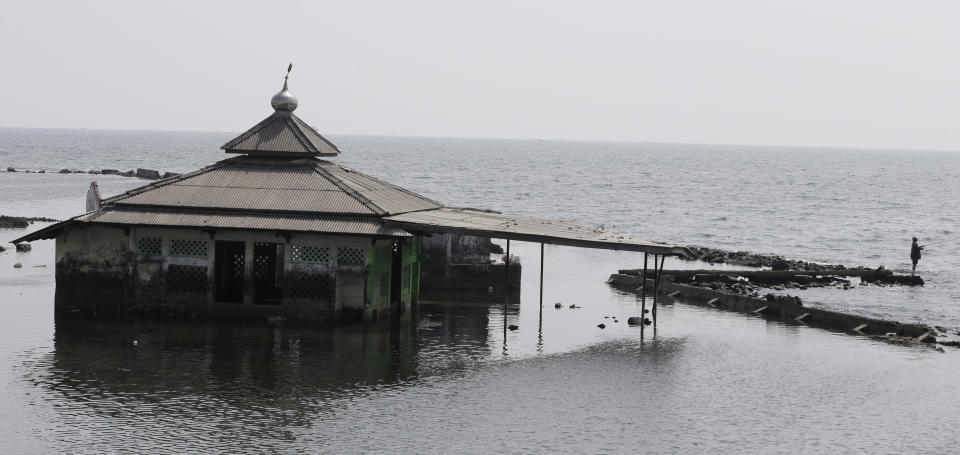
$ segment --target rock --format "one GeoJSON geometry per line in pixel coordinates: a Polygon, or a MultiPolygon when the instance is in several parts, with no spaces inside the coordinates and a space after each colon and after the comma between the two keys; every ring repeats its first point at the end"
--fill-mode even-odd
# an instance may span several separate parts
{"type": "Polygon", "coordinates": [[[176,177],[181,175],[183,174],[171,172],[165,172],[162,176],[163,179],[171,178],[172,177],[176,177]]]}
{"type": "Polygon", "coordinates": [[[563,304],[558,302],[554,304],[556,309],[561,309],[563,305],[561,305],[563,304]]]}
{"type": "Polygon", "coordinates": [[[519,327],[516,325],[512,324],[508,326],[508,328],[509,330],[514,331],[518,329],[519,327]]]}
{"type": "Polygon", "coordinates": [[[15,268],[22,268],[22,264],[20,263],[16,263],[12,266],[15,268]]]}
{"type": "Polygon", "coordinates": [[[154,180],[160,179],[162,177],[158,171],[149,169],[139,168],[136,171],[136,176],[140,178],[154,180]]]}
{"type": "Polygon", "coordinates": [[[598,324],[597,327],[601,329],[605,329],[606,325],[602,323],[600,324],[598,324]]]}
{"type": "Polygon", "coordinates": [[[97,175],[101,174],[101,171],[95,170],[90,170],[86,173],[93,175],[97,175]]]}
{"type": "Polygon", "coordinates": [[[643,322],[641,317],[635,317],[637,316],[633,317],[629,317],[627,321],[627,325],[634,326],[641,325],[643,322]]]}
{"type": "Polygon", "coordinates": [[[68,169],[62,169],[58,172],[61,174],[68,174],[72,172],[68,169]]]}
{"type": "Polygon", "coordinates": [[[934,328],[940,332],[945,333],[947,332],[947,329],[945,327],[939,326],[934,326],[934,328]]]}
{"type": "Polygon", "coordinates": [[[646,314],[650,312],[650,310],[648,309],[643,309],[643,313],[646,314]]]}
{"type": "Polygon", "coordinates": [[[784,271],[789,270],[789,265],[790,264],[785,261],[781,260],[775,260],[771,265],[771,269],[774,271],[784,271]]]}
{"type": "Polygon", "coordinates": [[[37,173],[44,174],[47,172],[44,170],[38,170],[37,173]]]}
{"type": "Polygon", "coordinates": [[[18,217],[4,216],[0,215],[0,228],[24,228],[28,227],[29,223],[26,218],[22,217],[18,217]]]}
{"type": "Polygon", "coordinates": [[[652,321],[648,318],[644,318],[643,320],[643,324],[646,325],[651,325],[652,323],[652,321]]]}
{"type": "Polygon", "coordinates": [[[5,170],[8,172],[17,172],[15,168],[11,167],[9,167],[5,170]]]}
{"type": "Polygon", "coordinates": [[[16,249],[16,251],[21,252],[26,252],[31,251],[32,247],[29,243],[22,242],[24,243],[18,243],[15,245],[16,249]]]}
{"type": "Polygon", "coordinates": [[[136,176],[136,172],[132,170],[130,171],[128,171],[116,174],[125,177],[132,177],[136,176]]]}
{"type": "Polygon", "coordinates": [[[115,169],[102,169],[100,172],[105,175],[115,175],[120,174],[120,171],[115,169]]]}
{"type": "Polygon", "coordinates": [[[5,250],[6,252],[6,247],[5,247],[2,245],[0,245],[0,253],[4,252],[5,250]]]}

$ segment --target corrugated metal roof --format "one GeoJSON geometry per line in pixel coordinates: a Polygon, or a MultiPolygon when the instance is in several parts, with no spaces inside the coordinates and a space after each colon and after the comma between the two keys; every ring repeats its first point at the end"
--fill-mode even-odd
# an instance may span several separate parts
{"type": "Polygon", "coordinates": [[[385,219],[395,226],[411,231],[442,233],[458,233],[490,237],[582,247],[618,250],[637,251],[658,254],[691,256],[690,252],[684,247],[636,239],[632,237],[609,232],[598,228],[572,222],[503,214],[469,209],[440,208],[426,211],[413,212],[390,216],[385,219]]]}
{"type": "Polygon", "coordinates": [[[174,184],[139,194],[116,202],[119,205],[206,208],[211,209],[237,209],[278,212],[308,212],[323,214],[372,215],[375,213],[351,196],[340,191],[329,191],[247,188],[230,188],[199,186],[187,186],[174,184]]]}
{"type": "Polygon", "coordinates": [[[339,154],[337,147],[292,113],[288,112],[277,111],[245,132],[222,146],[227,153],[240,153],[263,156],[335,156],[339,154]]]}
{"type": "Polygon", "coordinates": [[[143,206],[153,207],[223,209],[341,215],[380,216],[441,207],[440,204],[408,191],[326,161],[314,158],[300,159],[271,159],[243,156],[221,162],[197,172],[149,184],[104,201],[104,205],[143,206]]]}
{"type": "Polygon", "coordinates": [[[105,224],[207,228],[223,228],[339,234],[392,237],[411,237],[409,233],[399,228],[386,226],[381,218],[357,217],[333,217],[290,214],[249,213],[203,210],[180,210],[125,207],[112,207],[87,214],[68,221],[105,224]]]}

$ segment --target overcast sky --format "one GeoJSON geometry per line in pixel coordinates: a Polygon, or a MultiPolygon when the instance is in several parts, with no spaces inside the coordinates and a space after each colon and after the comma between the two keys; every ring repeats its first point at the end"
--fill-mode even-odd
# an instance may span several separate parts
{"type": "Polygon", "coordinates": [[[355,134],[874,147],[960,150],[960,1],[588,1],[378,2],[20,1],[0,0],[0,126],[219,131],[242,131],[270,114],[269,99],[280,87],[287,62],[295,63],[289,86],[301,101],[297,114],[325,134],[355,134]]]}

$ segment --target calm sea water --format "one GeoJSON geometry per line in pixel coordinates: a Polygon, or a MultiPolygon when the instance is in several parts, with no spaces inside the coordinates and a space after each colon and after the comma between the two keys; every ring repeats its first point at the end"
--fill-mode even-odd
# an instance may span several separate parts
{"type": "MultiPolygon", "coordinates": [[[[948,451],[957,446],[959,352],[893,346],[860,338],[679,304],[663,308],[656,331],[627,328],[622,321],[639,311],[637,299],[602,284],[610,272],[642,263],[642,255],[548,246],[545,295],[549,304],[541,313],[537,300],[538,245],[514,242],[527,269],[520,303],[507,306],[449,301],[424,304],[421,317],[408,327],[364,326],[325,329],[174,323],[55,323],[53,316],[53,244],[36,242],[30,254],[0,253],[0,400],[0,449],[7,453],[88,452],[394,452],[745,452],[766,453],[948,451]],[[554,310],[554,301],[581,304],[582,310],[554,310]],[[506,324],[519,324],[517,332],[503,331],[506,324]],[[603,316],[620,316],[617,325],[603,316]]],[[[861,288],[804,293],[805,303],[875,316],[960,328],[957,244],[959,153],[726,146],[332,136],[344,153],[336,161],[445,203],[581,221],[652,240],[781,254],[790,258],[908,270],[909,238],[914,234],[930,244],[919,267],[928,284],[922,288],[861,288]]],[[[0,129],[0,166],[33,169],[149,168],[183,173],[226,157],[218,148],[234,134],[0,129]]],[[[95,177],[107,196],[145,182],[112,176],[0,173],[0,213],[63,218],[82,212],[86,186],[95,177]]],[[[23,231],[0,231],[4,241],[23,231]]],[[[699,266],[676,262],[667,267],[699,266]]]]}

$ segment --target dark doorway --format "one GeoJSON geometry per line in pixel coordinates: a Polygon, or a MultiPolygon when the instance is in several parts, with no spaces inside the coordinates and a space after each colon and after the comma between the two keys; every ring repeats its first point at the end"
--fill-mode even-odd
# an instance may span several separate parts
{"type": "Polygon", "coordinates": [[[401,301],[402,283],[402,246],[400,242],[394,242],[392,249],[391,276],[391,295],[390,297],[391,305],[396,304],[395,308],[398,308],[401,301]]]}
{"type": "Polygon", "coordinates": [[[254,301],[258,304],[269,304],[278,305],[281,301],[281,291],[283,256],[283,244],[263,242],[256,242],[254,246],[253,268],[254,276],[254,301]]]}
{"type": "Polygon", "coordinates": [[[245,242],[231,241],[215,241],[215,262],[214,266],[215,284],[215,300],[219,302],[241,303],[243,299],[245,256],[245,242]]]}

